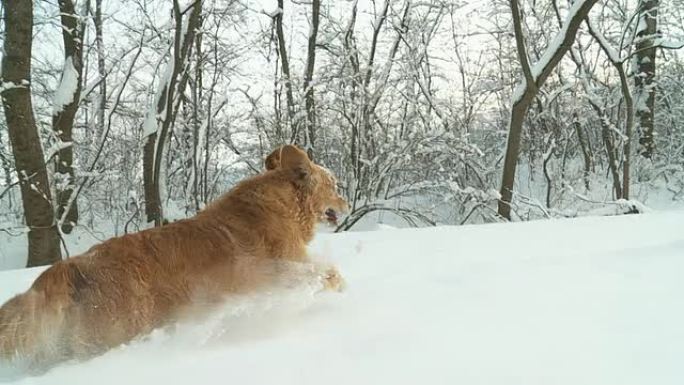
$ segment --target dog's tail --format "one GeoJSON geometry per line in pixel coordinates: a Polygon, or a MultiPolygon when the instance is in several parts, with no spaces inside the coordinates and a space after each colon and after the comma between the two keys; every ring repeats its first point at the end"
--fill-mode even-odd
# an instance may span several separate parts
{"type": "Polygon", "coordinates": [[[40,275],[27,292],[18,295],[6,302],[0,309],[0,358],[4,361],[20,361],[31,365],[49,362],[57,359],[60,355],[61,336],[66,328],[66,313],[71,304],[75,287],[78,283],[79,272],[77,266],[68,262],[58,262],[40,275]]]}

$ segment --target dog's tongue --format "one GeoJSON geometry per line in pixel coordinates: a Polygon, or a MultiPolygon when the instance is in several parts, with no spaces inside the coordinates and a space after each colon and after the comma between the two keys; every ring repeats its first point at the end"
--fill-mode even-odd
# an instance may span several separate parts
{"type": "Polygon", "coordinates": [[[325,215],[329,223],[337,225],[337,216],[335,211],[331,209],[327,209],[329,210],[326,210],[325,215]]]}

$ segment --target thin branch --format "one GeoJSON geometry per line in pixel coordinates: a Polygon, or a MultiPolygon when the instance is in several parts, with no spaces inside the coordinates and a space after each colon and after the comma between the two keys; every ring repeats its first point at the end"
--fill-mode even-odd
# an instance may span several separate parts
{"type": "Polygon", "coordinates": [[[522,20],[520,11],[517,0],[510,0],[510,5],[512,13],[515,38],[517,51],[527,86],[531,88],[536,94],[536,84],[533,77],[526,48],[522,28],[522,20]]]}

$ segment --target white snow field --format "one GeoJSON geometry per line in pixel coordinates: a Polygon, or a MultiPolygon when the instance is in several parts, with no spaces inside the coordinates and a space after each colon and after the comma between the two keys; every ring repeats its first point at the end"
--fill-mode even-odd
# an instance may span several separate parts
{"type": "MultiPolygon", "coordinates": [[[[339,234],[321,234],[312,246],[312,252],[337,264],[349,284],[345,293],[314,294],[306,287],[268,293],[233,301],[203,322],[181,325],[173,331],[163,331],[86,362],[65,364],[37,377],[11,377],[7,367],[3,380],[22,384],[168,384],[348,384],[485,384],[652,385],[684,384],[684,210],[665,213],[456,227],[397,229],[339,234]]],[[[0,297],[2,301],[27,288],[40,269],[0,272],[0,297]]]]}

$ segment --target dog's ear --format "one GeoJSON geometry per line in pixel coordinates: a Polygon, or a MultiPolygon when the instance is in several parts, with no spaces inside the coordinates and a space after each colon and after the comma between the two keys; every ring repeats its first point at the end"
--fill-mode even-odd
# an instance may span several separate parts
{"type": "MultiPolygon", "coordinates": [[[[308,179],[312,171],[312,166],[307,153],[296,147],[291,145],[287,145],[280,148],[279,161],[281,167],[292,172],[295,180],[302,182],[308,179]]],[[[268,157],[267,162],[268,164],[268,157]]]]}
{"type": "Polygon", "coordinates": [[[295,146],[291,145],[285,145],[287,146],[282,146],[276,149],[269,154],[265,159],[264,163],[267,171],[273,170],[279,168],[281,165],[281,152],[285,147],[289,147],[302,153],[306,156],[309,161],[311,161],[311,159],[307,153],[295,146]]]}
{"type": "Polygon", "coordinates": [[[265,164],[266,170],[273,170],[279,168],[281,164],[280,159],[280,153],[282,149],[282,147],[275,149],[272,153],[267,156],[265,160],[265,164]]]}

